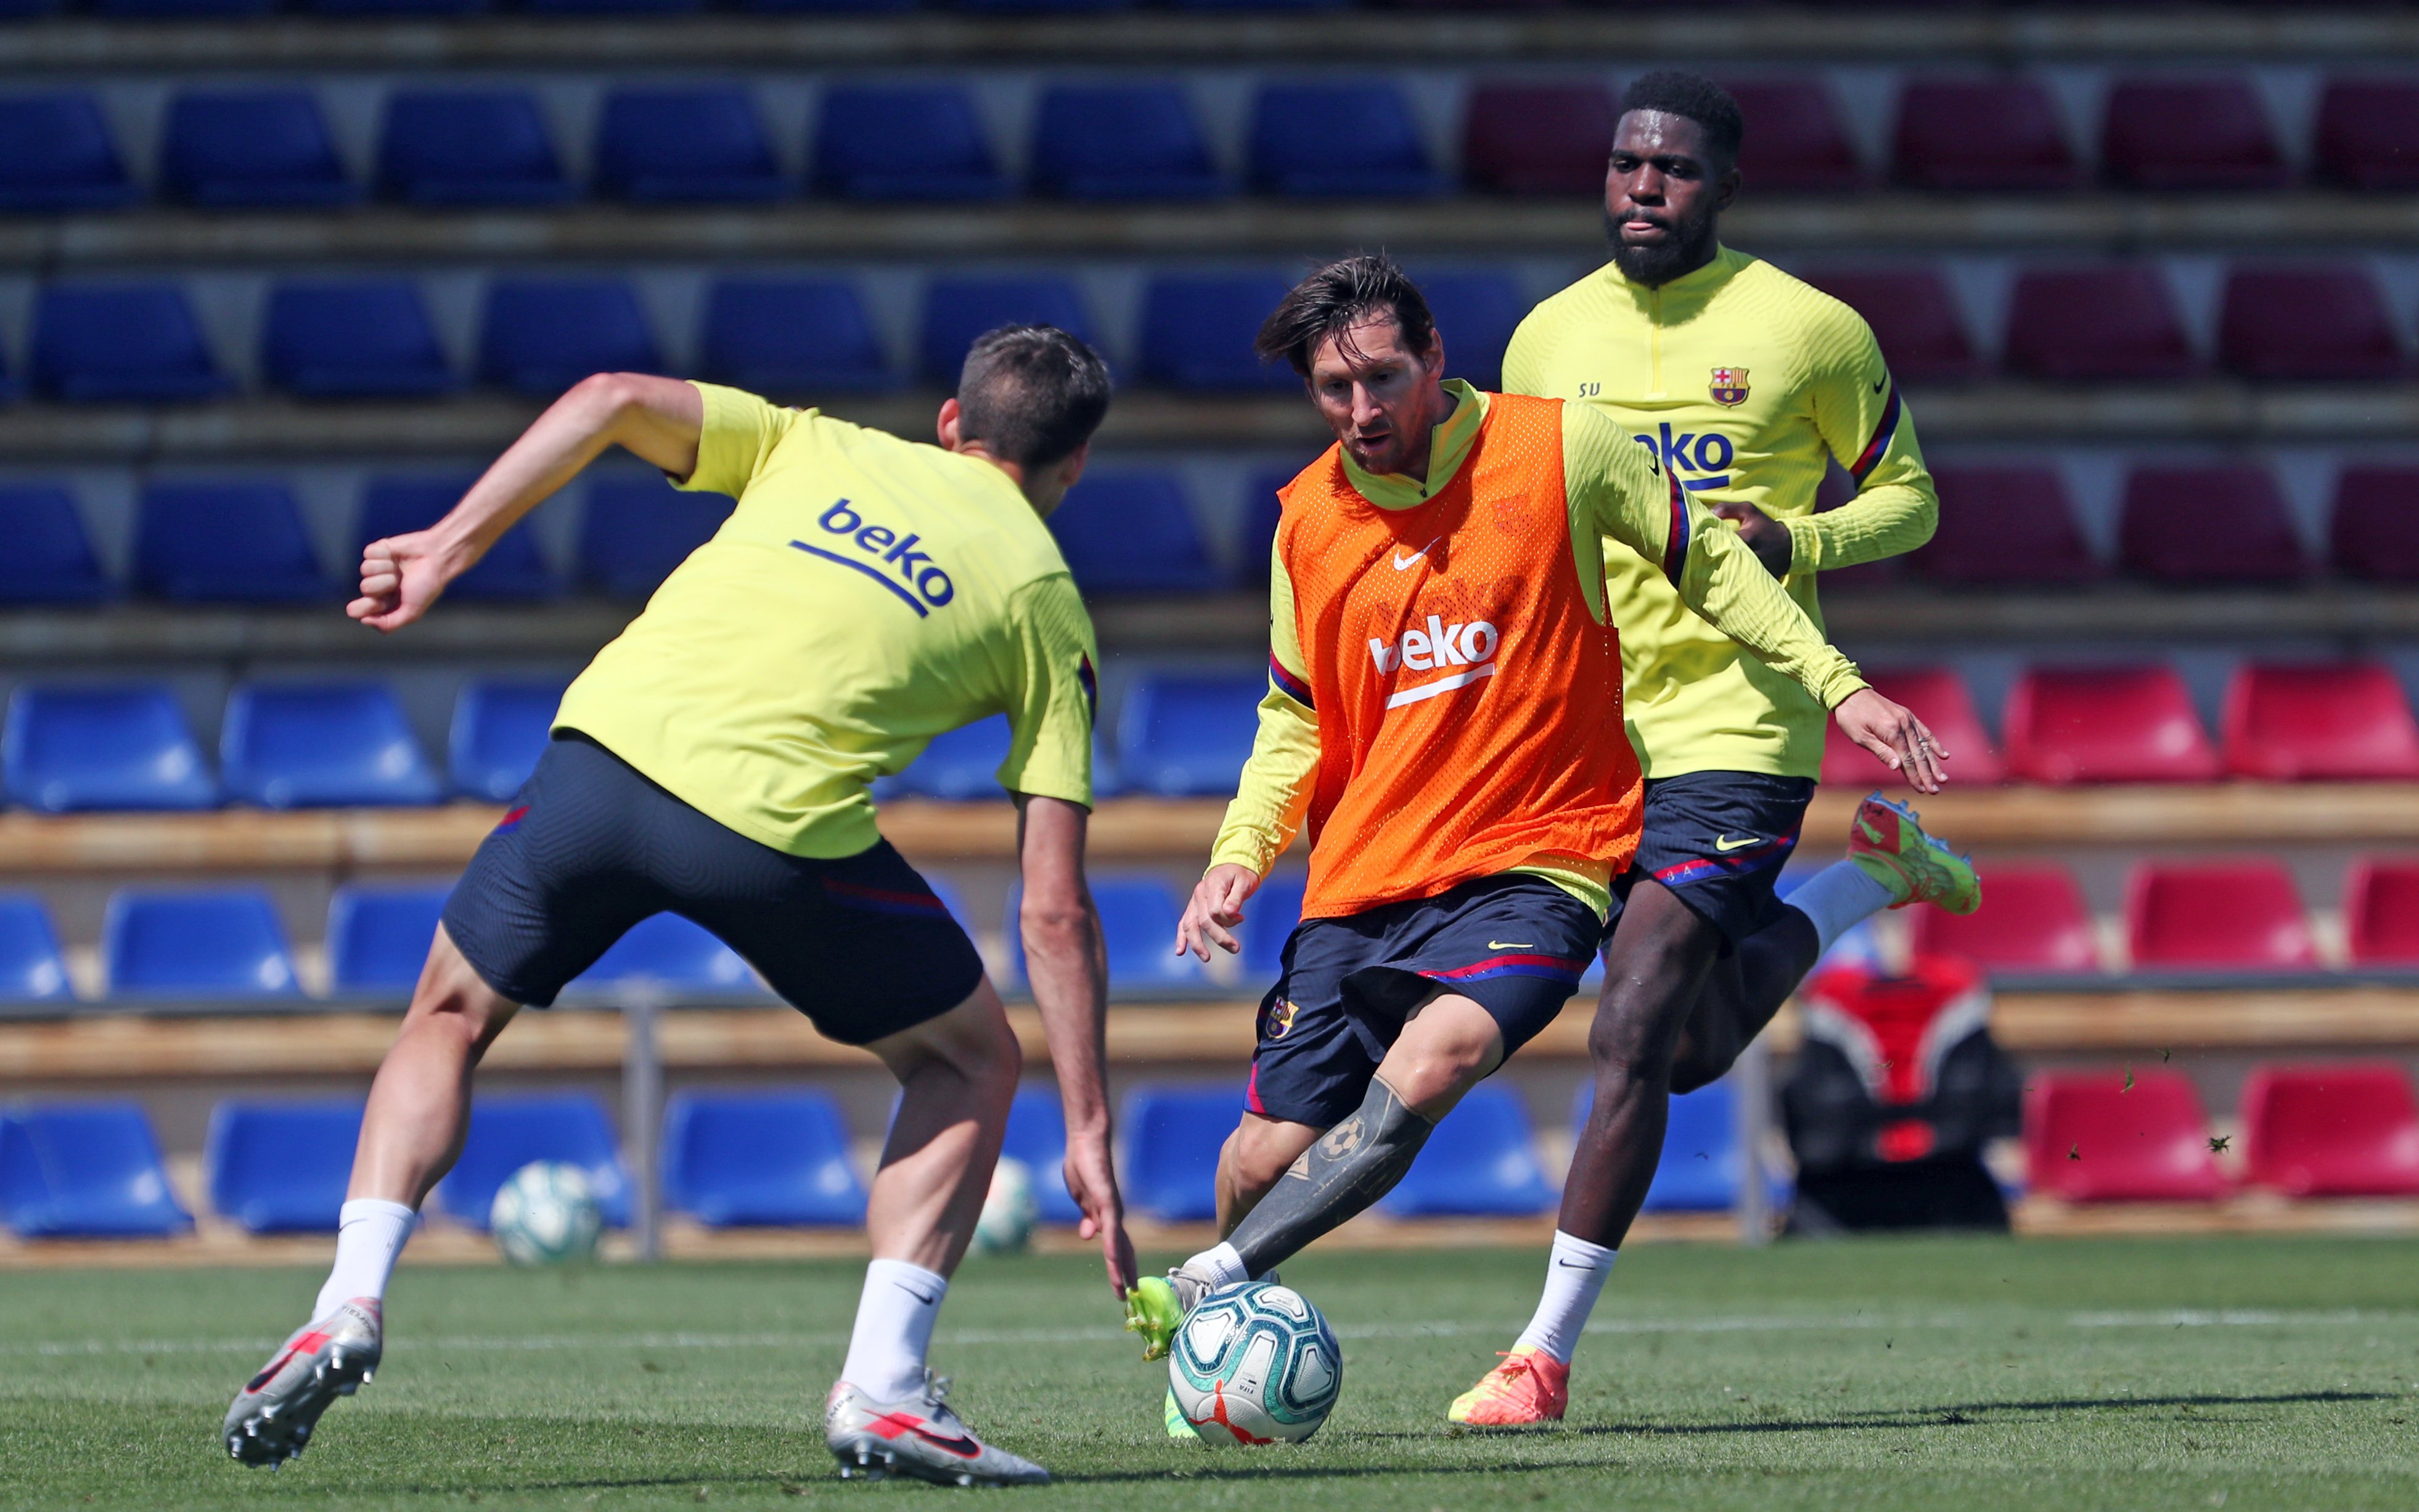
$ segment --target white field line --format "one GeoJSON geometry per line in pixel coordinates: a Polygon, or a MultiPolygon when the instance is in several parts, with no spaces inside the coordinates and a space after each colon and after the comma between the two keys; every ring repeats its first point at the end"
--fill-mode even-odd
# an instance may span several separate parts
{"type": "MultiPolygon", "coordinates": [[[[625,1335],[403,1336],[389,1344],[391,1351],[536,1352],[583,1349],[701,1350],[827,1348],[848,1342],[846,1332],[777,1333],[649,1333],[625,1335]]],[[[1600,1335],[1690,1335],[1826,1332],[1859,1330],[1970,1330],[2007,1326],[2031,1320],[2019,1309],[1987,1314],[1941,1313],[1909,1317],[1870,1313],[1595,1319],[1586,1332],[1600,1335]]],[[[2068,1314],[2057,1321],[2075,1329],[2222,1327],[2419,1326],[2419,1311],[2241,1310],[2103,1311],[2068,1314]]],[[[246,1353],[270,1350],[280,1341],[265,1336],[254,1338],[120,1340],[42,1340],[0,1342],[0,1357],[39,1357],[246,1353]]],[[[1088,1328],[1047,1330],[943,1330],[939,1341],[945,1345],[989,1346],[1118,1342],[1129,1336],[1121,1330],[1088,1328]]],[[[1342,1325],[1335,1330],[1343,1338],[1396,1339],[1517,1332],[1519,1319],[1342,1325]]]]}

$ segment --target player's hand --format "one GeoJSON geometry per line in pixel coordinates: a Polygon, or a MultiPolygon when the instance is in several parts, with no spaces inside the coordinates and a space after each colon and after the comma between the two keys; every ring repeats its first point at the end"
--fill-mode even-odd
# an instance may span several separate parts
{"type": "Polygon", "coordinates": [[[1787,526],[1753,505],[1743,501],[1718,502],[1709,507],[1718,517],[1737,524],[1739,536],[1776,579],[1786,579],[1794,560],[1794,542],[1787,526]]]}
{"type": "Polygon", "coordinates": [[[1231,931],[1243,920],[1242,904],[1259,885],[1259,875],[1249,868],[1232,862],[1213,866],[1197,884],[1179,924],[1174,953],[1179,956],[1189,953],[1210,962],[1211,943],[1230,954],[1238,953],[1240,944],[1231,931]]]}
{"type": "Polygon", "coordinates": [[[436,602],[451,580],[470,564],[440,546],[433,532],[421,532],[373,541],[364,547],[360,571],[360,595],[347,605],[348,616],[386,634],[416,621],[436,602]]]}
{"type": "Polygon", "coordinates": [[[1123,1225],[1121,1201],[1105,1136],[1071,1133],[1063,1172],[1069,1193],[1084,1214],[1078,1227],[1081,1238],[1100,1240],[1109,1279],[1118,1298],[1122,1301],[1138,1277],[1134,1249],[1123,1225]]]}
{"type": "Polygon", "coordinates": [[[1843,733],[1891,769],[1900,773],[1921,794],[1939,793],[1946,777],[1942,765],[1949,754],[1912,711],[1892,702],[1869,687],[1859,690],[1839,704],[1833,714],[1843,733]]]}

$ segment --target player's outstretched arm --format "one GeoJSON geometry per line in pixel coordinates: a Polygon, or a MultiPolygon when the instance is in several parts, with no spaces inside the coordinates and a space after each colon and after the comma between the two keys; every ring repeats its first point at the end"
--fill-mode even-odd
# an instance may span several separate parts
{"type": "Polygon", "coordinates": [[[1230,862],[1213,865],[1197,884],[1180,920],[1176,942],[1176,955],[1190,953],[1209,962],[1212,943],[1231,955],[1240,952],[1240,942],[1231,931],[1243,920],[1243,904],[1261,882],[1260,874],[1248,866],[1230,862]]]}
{"type": "Polygon", "coordinates": [[[684,380],[632,374],[598,374],[578,383],[550,406],[470,488],[454,509],[429,529],[368,543],[362,553],[359,596],[347,605],[348,615],[384,633],[399,629],[425,613],[452,580],[475,563],[513,523],[560,488],[609,445],[619,444],[674,476],[686,477],[695,469],[704,410],[699,391],[684,380]]]}
{"type": "Polygon", "coordinates": [[[1088,813],[1083,806],[1055,797],[1019,795],[1022,895],[1019,924],[1025,949],[1027,980],[1041,1018],[1064,1111],[1069,1139],[1064,1172],[1069,1193],[1082,1211],[1081,1235],[1100,1241],[1111,1284],[1121,1299],[1138,1276],[1133,1250],[1123,1225],[1121,1200],[1111,1158],[1111,1121],[1105,1088],[1106,965],[1101,928],[1084,874],[1084,852],[1088,813]]]}

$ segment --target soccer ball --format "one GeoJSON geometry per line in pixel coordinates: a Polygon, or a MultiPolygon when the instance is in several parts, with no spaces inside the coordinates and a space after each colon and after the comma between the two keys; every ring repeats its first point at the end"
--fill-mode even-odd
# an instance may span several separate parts
{"type": "Polygon", "coordinates": [[[534,1265],[593,1259],[603,1220],[586,1174],[571,1165],[554,1162],[534,1162],[521,1167],[499,1189],[490,1210],[490,1232],[501,1252],[513,1264],[534,1265]]]}
{"type": "Polygon", "coordinates": [[[1171,1384],[1178,1406],[1199,1437],[1210,1444],[1254,1444],[1307,1440],[1328,1417],[1341,1391],[1342,1359],[1333,1332],[1319,1312],[1295,1290],[1271,1282],[1250,1282],[1210,1292],[1187,1317],[1171,1349],[1171,1384]]]}
{"type": "Polygon", "coordinates": [[[1024,1162],[1004,1156],[997,1163],[972,1240],[977,1250],[988,1253],[1017,1253],[1026,1249],[1039,1215],[1030,1169],[1024,1162]]]}

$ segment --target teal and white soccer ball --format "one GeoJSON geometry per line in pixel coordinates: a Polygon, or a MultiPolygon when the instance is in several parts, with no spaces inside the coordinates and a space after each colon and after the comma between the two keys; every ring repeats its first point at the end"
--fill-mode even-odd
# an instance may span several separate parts
{"type": "Polygon", "coordinates": [[[1031,1170],[1023,1161],[1002,1156],[996,1164],[986,1198],[978,1219],[972,1242],[978,1250],[988,1253],[1018,1253],[1027,1248],[1039,1215],[1031,1170]]]}
{"type": "Polygon", "coordinates": [[[1307,1440],[1328,1417],[1341,1391],[1342,1357],[1333,1330],[1316,1308],[1293,1289],[1269,1282],[1250,1282],[1219,1289],[1202,1300],[1178,1331],[1170,1357],[1171,1385],[1178,1407],[1201,1439],[1211,1444],[1254,1444],[1307,1440]]]}
{"type": "Polygon", "coordinates": [[[490,1232],[507,1260],[523,1265],[551,1264],[593,1258],[603,1220],[588,1179],[579,1168],[559,1162],[533,1162],[518,1169],[498,1191],[490,1210],[490,1232]]]}

